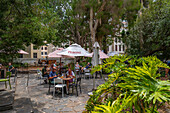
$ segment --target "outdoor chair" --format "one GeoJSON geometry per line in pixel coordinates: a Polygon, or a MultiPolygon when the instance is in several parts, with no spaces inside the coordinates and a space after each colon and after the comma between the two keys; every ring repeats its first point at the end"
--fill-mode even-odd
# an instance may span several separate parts
{"type": "Polygon", "coordinates": [[[62,90],[62,97],[64,97],[64,87],[66,87],[66,84],[63,84],[63,79],[59,78],[54,78],[54,86],[53,97],[55,95],[56,89],[57,88],[61,88],[62,90]],[[56,86],[56,84],[57,84],[57,85],[56,86]]]}
{"type": "Polygon", "coordinates": [[[89,69],[85,69],[84,72],[84,79],[88,76],[90,80],[91,74],[89,69]]]}
{"type": "Polygon", "coordinates": [[[99,77],[98,76],[99,73],[101,79],[102,77],[102,70],[100,71],[96,71],[95,74],[95,78],[99,77]]]}
{"type": "Polygon", "coordinates": [[[75,69],[76,73],[76,75],[80,75],[80,69],[75,69]]]}
{"type": "Polygon", "coordinates": [[[78,97],[78,86],[80,90],[80,94],[81,92],[81,77],[78,78],[77,78],[76,82],[69,84],[69,89],[72,88],[72,95],[74,92],[74,88],[76,88],[76,93],[78,97]]]}
{"type": "Polygon", "coordinates": [[[11,78],[11,72],[6,72],[6,75],[4,79],[0,79],[0,82],[5,82],[5,86],[7,89],[7,83],[6,83],[8,80],[9,84],[11,90],[10,76],[11,78]]]}
{"type": "MultiPolygon", "coordinates": [[[[48,88],[48,93],[50,93],[51,85],[53,86],[54,84],[58,84],[53,81],[50,80],[52,79],[48,79],[49,89],[48,88]]],[[[48,76],[48,78],[49,78],[49,77],[48,76]]]]}
{"type": "Polygon", "coordinates": [[[42,80],[46,80],[47,78],[48,77],[43,77],[42,74],[43,73],[39,70],[37,70],[37,75],[40,80],[40,85],[42,80]]]}

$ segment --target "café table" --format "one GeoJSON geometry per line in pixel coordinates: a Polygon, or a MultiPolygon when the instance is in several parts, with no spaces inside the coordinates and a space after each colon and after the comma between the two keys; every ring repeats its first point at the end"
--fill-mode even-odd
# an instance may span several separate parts
{"type": "Polygon", "coordinates": [[[69,80],[75,79],[73,77],[71,78],[66,78],[62,76],[62,77],[59,78],[63,79],[66,83],[67,87],[66,91],[67,89],[67,95],[69,91],[69,80]]]}

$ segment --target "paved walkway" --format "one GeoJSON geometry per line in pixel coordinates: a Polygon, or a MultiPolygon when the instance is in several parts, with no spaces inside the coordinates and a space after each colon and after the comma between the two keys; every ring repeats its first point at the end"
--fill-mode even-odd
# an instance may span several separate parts
{"type": "MultiPolygon", "coordinates": [[[[78,98],[76,95],[76,90],[73,94],[68,95],[64,95],[64,98],[61,98],[61,94],[60,93],[55,95],[55,97],[52,96],[53,87],[52,89],[51,87],[51,92],[52,93],[48,94],[48,84],[40,84],[40,80],[39,80],[36,78],[36,74],[30,74],[28,88],[27,85],[27,74],[19,74],[16,83],[16,87],[14,104],[14,108],[11,110],[3,112],[4,113],[29,113],[33,111],[35,113],[82,113],[82,111],[83,111],[87,101],[89,99],[88,92],[90,92],[92,90],[93,84],[93,80],[91,79],[82,79],[82,86],[81,84],[82,90],[82,94],[79,94],[78,98]]],[[[104,80],[100,79],[97,79],[96,82],[97,85],[104,83],[104,80]]],[[[70,92],[71,94],[71,89],[70,92]]]]}

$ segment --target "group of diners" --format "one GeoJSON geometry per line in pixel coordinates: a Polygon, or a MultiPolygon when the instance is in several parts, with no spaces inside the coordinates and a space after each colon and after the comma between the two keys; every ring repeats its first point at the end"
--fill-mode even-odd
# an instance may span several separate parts
{"type": "Polygon", "coordinates": [[[53,83],[55,78],[62,79],[67,82],[66,83],[68,89],[67,90],[69,89],[69,84],[73,82],[75,77],[75,75],[73,71],[72,72],[71,68],[68,68],[68,72],[67,70],[66,74],[59,74],[59,72],[57,66],[54,66],[54,65],[49,68],[48,67],[47,65],[44,65],[44,68],[42,70],[42,75],[43,77],[47,77],[46,81],[45,79],[44,81],[46,84],[48,79],[51,83],[53,83]]]}
{"type": "MultiPolygon", "coordinates": [[[[56,78],[63,79],[63,81],[65,81],[67,86],[67,90],[69,90],[69,84],[73,83],[75,80],[75,75],[73,71],[69,65],[68,67],[68,71],[67,69],[66,73],[61,73],[60,69],[63,67],[63,64],[57,64],[57,63],[56,61],[53,65],[52,63],[50,67],[47,66],[49,65],[44,65],[43,69],[42,70],[42,76],[47,78],[47,79],[43,81],[47,84],[47,81],[52,82],[54,82],[55,77],[56,78]]],[[[83,71],[86,69],[90,68],[91,66],[89,62],[87,64],[85,67],[80,66],[78,62],[76,62],[75,66],[75,70],[78,70],[82,72],[83,71]]]]}

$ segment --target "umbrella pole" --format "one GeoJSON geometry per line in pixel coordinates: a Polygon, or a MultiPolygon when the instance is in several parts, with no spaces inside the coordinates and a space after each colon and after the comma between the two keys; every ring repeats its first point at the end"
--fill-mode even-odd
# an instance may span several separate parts
{"type": "MultiPolygon", "coordinates": [[[[74,59],[74,74],[76,74],[75,68],[76,56],[74,59]]],[[[77,79],[77,74],[76,76],[76,81],[77,79]]]]}
{"type": "Polygon", "coordinates": [[[60,59],[60,76],[61,74],[61,57],[60,59]]]}

